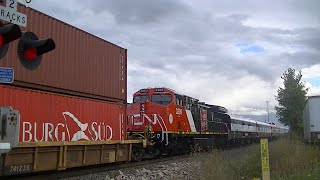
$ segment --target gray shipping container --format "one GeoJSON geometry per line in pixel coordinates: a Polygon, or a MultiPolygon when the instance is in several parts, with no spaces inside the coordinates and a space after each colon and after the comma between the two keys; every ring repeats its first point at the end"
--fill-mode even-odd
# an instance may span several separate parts
{"type": "Polygon", "coordinates": [[[122,103],[125,103],[127,99],[127,50],[105,40],[63,22],[31,8],[26,8],[19,4],[18,11],[27,15],[28,19],[28,23],[26,28],[20,28],[24,31],[33,31],[40,39],[51,38],[56,42],[56,49],[44,55],[43,55],[41,64],[36,70],[28,70],[22,66],[17,55],[18,40],[10,43],[8,52],[4,58],[0,60],[0,67],[9,67],[14,69],[15,73],[15,79],[13,85],[18,86],[73,95],[110,101],[122,103]]]}
{"type": "Polygon", "coordinates": [[[320,96],[309,96],[305,106],[303,114],[304,128],[304,137],[305,141],[310,142],[320,141],[320,96]]]}

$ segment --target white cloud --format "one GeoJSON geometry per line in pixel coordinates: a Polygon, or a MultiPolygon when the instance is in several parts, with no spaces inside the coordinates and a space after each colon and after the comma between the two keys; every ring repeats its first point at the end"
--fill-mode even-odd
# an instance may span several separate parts
{"type": "Polygon", "coordinates": [[[266,116],[267,114],[267,109],[260,109],[250,108],[244,107],[240,107],[239,109],[232,111],[231,112],[232,115],[240,116],[243,115],[249,115],[262,116],[266,116]]]}
{"type": "Polygon", "coordinates": [[[320,64],[319,64],[306,68],[302,69],[302,72],[303,78],[320,78],[320,64]]]}
{"type": "Polygon", "coordinates": [[[311,96],[313,96],[318,95],[319,97],[320,93],[320,86],[313,86],[311,83],[307,82],[306,81],[306,86],[309,90],[308,89],[308,94],[306,95],[311,96]]]}
{"type": "Polygon", "coordinates": [[[320,64],[306,68],[302,69],[303,80],[306,82],[306,86],[309,90],[307,95],[309,96],[320,95],[320,64]]]}

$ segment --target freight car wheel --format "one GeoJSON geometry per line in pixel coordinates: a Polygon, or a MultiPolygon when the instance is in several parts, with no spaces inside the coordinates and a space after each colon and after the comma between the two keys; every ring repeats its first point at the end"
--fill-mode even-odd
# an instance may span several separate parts
{"type": "Polygon", "coordinates": [[[144,150],[142,149],[133,149],[132,152],[132,160],[137,162],[141,161],[144,155],[144,150]]]}

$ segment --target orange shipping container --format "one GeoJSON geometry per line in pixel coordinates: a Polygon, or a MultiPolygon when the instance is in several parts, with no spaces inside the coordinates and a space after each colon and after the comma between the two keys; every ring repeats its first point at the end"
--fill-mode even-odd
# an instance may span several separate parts
{"type": "Polygon", "coordinates": [[[96,141],[119,140],[124,140],[126,136],[126,129],[125,120],[126,114],[125,105],[89,99],[44,92],[42,91],[37,91],[14,87],[12,86],[0,85],[0,102],[1,106],[10,106],[19,111],[20,113],[20,129],[19,142],[32,142],[55,141],[96,141]]]}
{"type": "Polygon", "coordinates": [[[55,41],[56,47],[53,51],[43,55],[40,66],[34,70],[29,70],[23,67],[20,62],[17,54],[18,40],[10,43],[8,52],[4,58],[0,60],[0,67],[6,67],[13,68],[15,72],[15,78],[14,85],[37,89],[85,97],[112,101],[126,103],[127,97],[127,50],[114,44],[100,38],[33,9],[18,5],[18,11],[27,15],[28,19],[27,27],[21,29],[24,31],[33,31],[40,39],[51,38],[55,41]]]}

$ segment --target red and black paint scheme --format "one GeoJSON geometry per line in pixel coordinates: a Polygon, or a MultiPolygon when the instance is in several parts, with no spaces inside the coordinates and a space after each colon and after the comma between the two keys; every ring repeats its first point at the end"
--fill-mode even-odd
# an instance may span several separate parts
{"type": "Polygon", "coordinates": [[[133,95],[133,104],[129,105],[127,109],[128,119],[128,133],[130,138],[147,138],[149,143],[149,148],[146,149],[145,157],[153,157],[162,154],[177,154],[189,152],[195,145],[199,145],[203,147],[222,146],[228,141],[229,128],[227,122],[231,122],[226,108],[219,106],[206,104],[194,98],[178,93],[173,90],[166,88],[149,88],[147,89],[141,89],[133,95]]]}
{"type": "Polygon", "coordinates": [[[178,93],[173,90],[166,88],[149,88],[140,90],[133,95],[133,103],[127,107],[128,123],[127,123],[129,139],[147,139],[147,149],[133,149],[133,159],[138,160],[142,158],[151,158],[159,155],[188,153],[193,148],[200,146],[203,149],[215,147],[222,147],[233,144],[247,144],[253,142],[258,142],[260,138],[266,138],[273,139],[288,132],[288,128],[277,126],[271,123],[265,123],[257,121],[230,117],[227,109],[221,106],[208,104],[201,102],[197,99],[178,93]]]}

